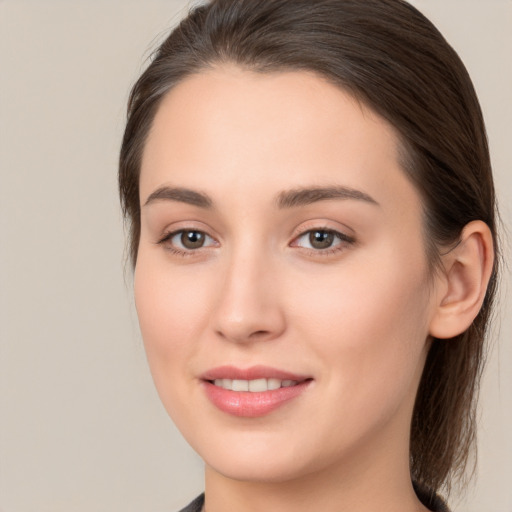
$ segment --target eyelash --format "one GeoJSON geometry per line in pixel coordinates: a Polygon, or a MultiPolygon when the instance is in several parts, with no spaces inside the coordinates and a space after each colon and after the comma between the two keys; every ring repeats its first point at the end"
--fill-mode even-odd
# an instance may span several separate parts
{"type": "Polygon", "coordinates": [[[333,255],[342,252],[348,248],[346,247],[355,244],[356,240],[352,237],[336,230],[325,227],[316,227],[302,232],[295,236],[292,247],[296,247],[295,242],[296,241],[311,234],[320,232],[329,235],[333,235],[337,241],[336,245],[323,249],[308,248],[302,247],[302,249],[312,256],[319,256],[324,257],[333,255]]]}
{"type": "MultiPolygon", "coordinates": [[[[314,232],[322,232],[335,237],[339,243],[333,246],[323,249],[305,248],[304,246],[302,249],[312,256],[329,256],[344,251],[349,246],[355,244],[356,240],[354,238],[343,233],[326,227],[316,227],[299,233],[294,237],[293,242],[294,242],[314,232]]],[[[181,229],[165,233],[162,238],[157,241],[157,245],[166,245],[166,250],[177,256],[186,257],[195,256],[199,249],[208,249],[208,247],[200,247],[197,249],[191,249],[185,250],[179,249],[167,243],[176,236],[186,232],[197,233],[201,234],[213,240],[213,238],[203,231],[196,229],[181,229]]],[[[293,247],[301,247],[296,245],[290,245],[293,247]]]]}
{"type": "MultiPolygon", "coordinates": [[[[186,232],[195,233],[199,233],[213,240],[207,233],[198,229],[181,229],[173,231],[164,234],[164,236],[156,243],[159,245],[165,245],[166,250],[177,256],[186,257],[195,256],[197,249],[191,249],[185,250],[179,249],[166,242],[170,242],[176,235],[182,234],[186,232]]],[[[204,249],[209,247],[200,247],[199,249],[204,249]]]]}

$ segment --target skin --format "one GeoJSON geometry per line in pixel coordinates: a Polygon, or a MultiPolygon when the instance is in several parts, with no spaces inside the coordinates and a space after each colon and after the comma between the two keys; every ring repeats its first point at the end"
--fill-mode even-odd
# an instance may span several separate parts
{"type": "Polygon", "coordinates": [[[409,428],[414,400],[428,348],[431,325],[439,321],[439,298],[453,291],[445,277],[430,276],[426,259],[420,197],[398,163],[398,138],[390,125],[342,90],[307,72],[259,74],[225,65],[188,78],[170,91],[160,105],[145,147],[140,177],[141,235],[135,277],[136,304],[150,368],[162,402],[184,436],[206,463],[206,511],[402,511],[425,510],[412,491],[409,473],[409,428]],[[258,418],[240,418],[218,410],[206,397],[200,377],[207,369],[228,364],[243,368],[259,364],[309,376],[313,380],[303,394],[270,413],[258,418]],[[370,196],[374,202],[353,198],[335,198],[279,209],[276,199],[281,193],[302,187],[347,187],[370,196]],[[162,187],[180,187],[208,195],[212,203],[208,208],[169,198],[147,199],[162,187]],[[205,232],[205,245],[192,250],[180,246],[180,235],[158,244],[168,233],[185,229],[205,232]],[[332,247],[324,250],[310,245],[309,230],[335,230],[351,240],[334,238],[332,247]]]}

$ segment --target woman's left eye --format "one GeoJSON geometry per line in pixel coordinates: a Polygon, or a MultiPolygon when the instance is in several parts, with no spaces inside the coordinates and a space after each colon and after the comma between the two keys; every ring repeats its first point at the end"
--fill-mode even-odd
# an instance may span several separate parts
{"type": "Polygon", "coordinates": [[[327,229],[312,229],[314,230],[309,230],[297,237],[292,245],[320,252],[324,251],[331,252],[342,249],[345,246],[349,244],[353,244],[355,240],[351,237],[335,230],[327,229]]]}

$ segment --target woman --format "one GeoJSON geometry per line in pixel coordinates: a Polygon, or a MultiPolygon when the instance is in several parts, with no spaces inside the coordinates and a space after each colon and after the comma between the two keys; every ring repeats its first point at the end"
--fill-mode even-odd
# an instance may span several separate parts
{"type": "Polygon", "coordinates": [[[448,510],[437,492],[449,490],[452,480],[463,475],[475,435],[474,412],[486,331],[497,280],[495,199],[484,124],[476,95],[462,62],[430,22],[402,0],[262,0],[216,0],[193,10],[169,36],[132,90],[120,160],[120,194],[129,224],[137,310],[151,371],[163,404],[189,443],[205,461],[205,492],[184,511],[404,511],[448,510]]]}

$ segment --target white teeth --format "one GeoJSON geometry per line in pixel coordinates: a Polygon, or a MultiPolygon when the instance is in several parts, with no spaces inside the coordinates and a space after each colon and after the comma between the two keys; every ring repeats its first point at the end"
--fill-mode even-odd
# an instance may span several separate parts
{"type": "Polygon", "coordinates": [[[232,389],[232,380],[230,379],[215,379],[214,382],[215,386],[221,387],[225,389],[230,390],[232,389]]]}
{"type": "Polygon", "coordinates": [[[227,379],[214,379],[214,385],[228,390],[239,391],[260,392],[264,392],[270,390],[275,390],[281,387],[290,387],[295,385],[299,382],[291,380],[283,380],[272,378],[267,379],[263,378],[259,379],[249,380],[233,379],[235,380],[227,379]]]}
{"type": "Polygon", "coordinates": [[[281,386],[281,382],[279,379],[271,378],[267,380],[267,382],[268,390],[272,390],[279,389],[281,386]]]}
{"type": "Polygon", "coordinates": [[[267,381],[265,378],[261,378],[263,379],[250,380],[248,383],[248,387],[249,391],[254,392],[261,392],[266,391],[268,390],[267,381]]]}
{"type": "Polygon", "coordinates": [[[226,389],[232,389],[232,380],[230,379],[223,379],[223,381],[222,386],[226,389]]]}
{"type": "Polygon", "coordinates": [[[235,391],[249,391],[249,381],[246,380],[242,380],[234,379],[232,383],[232,390],[235,391]]]}

